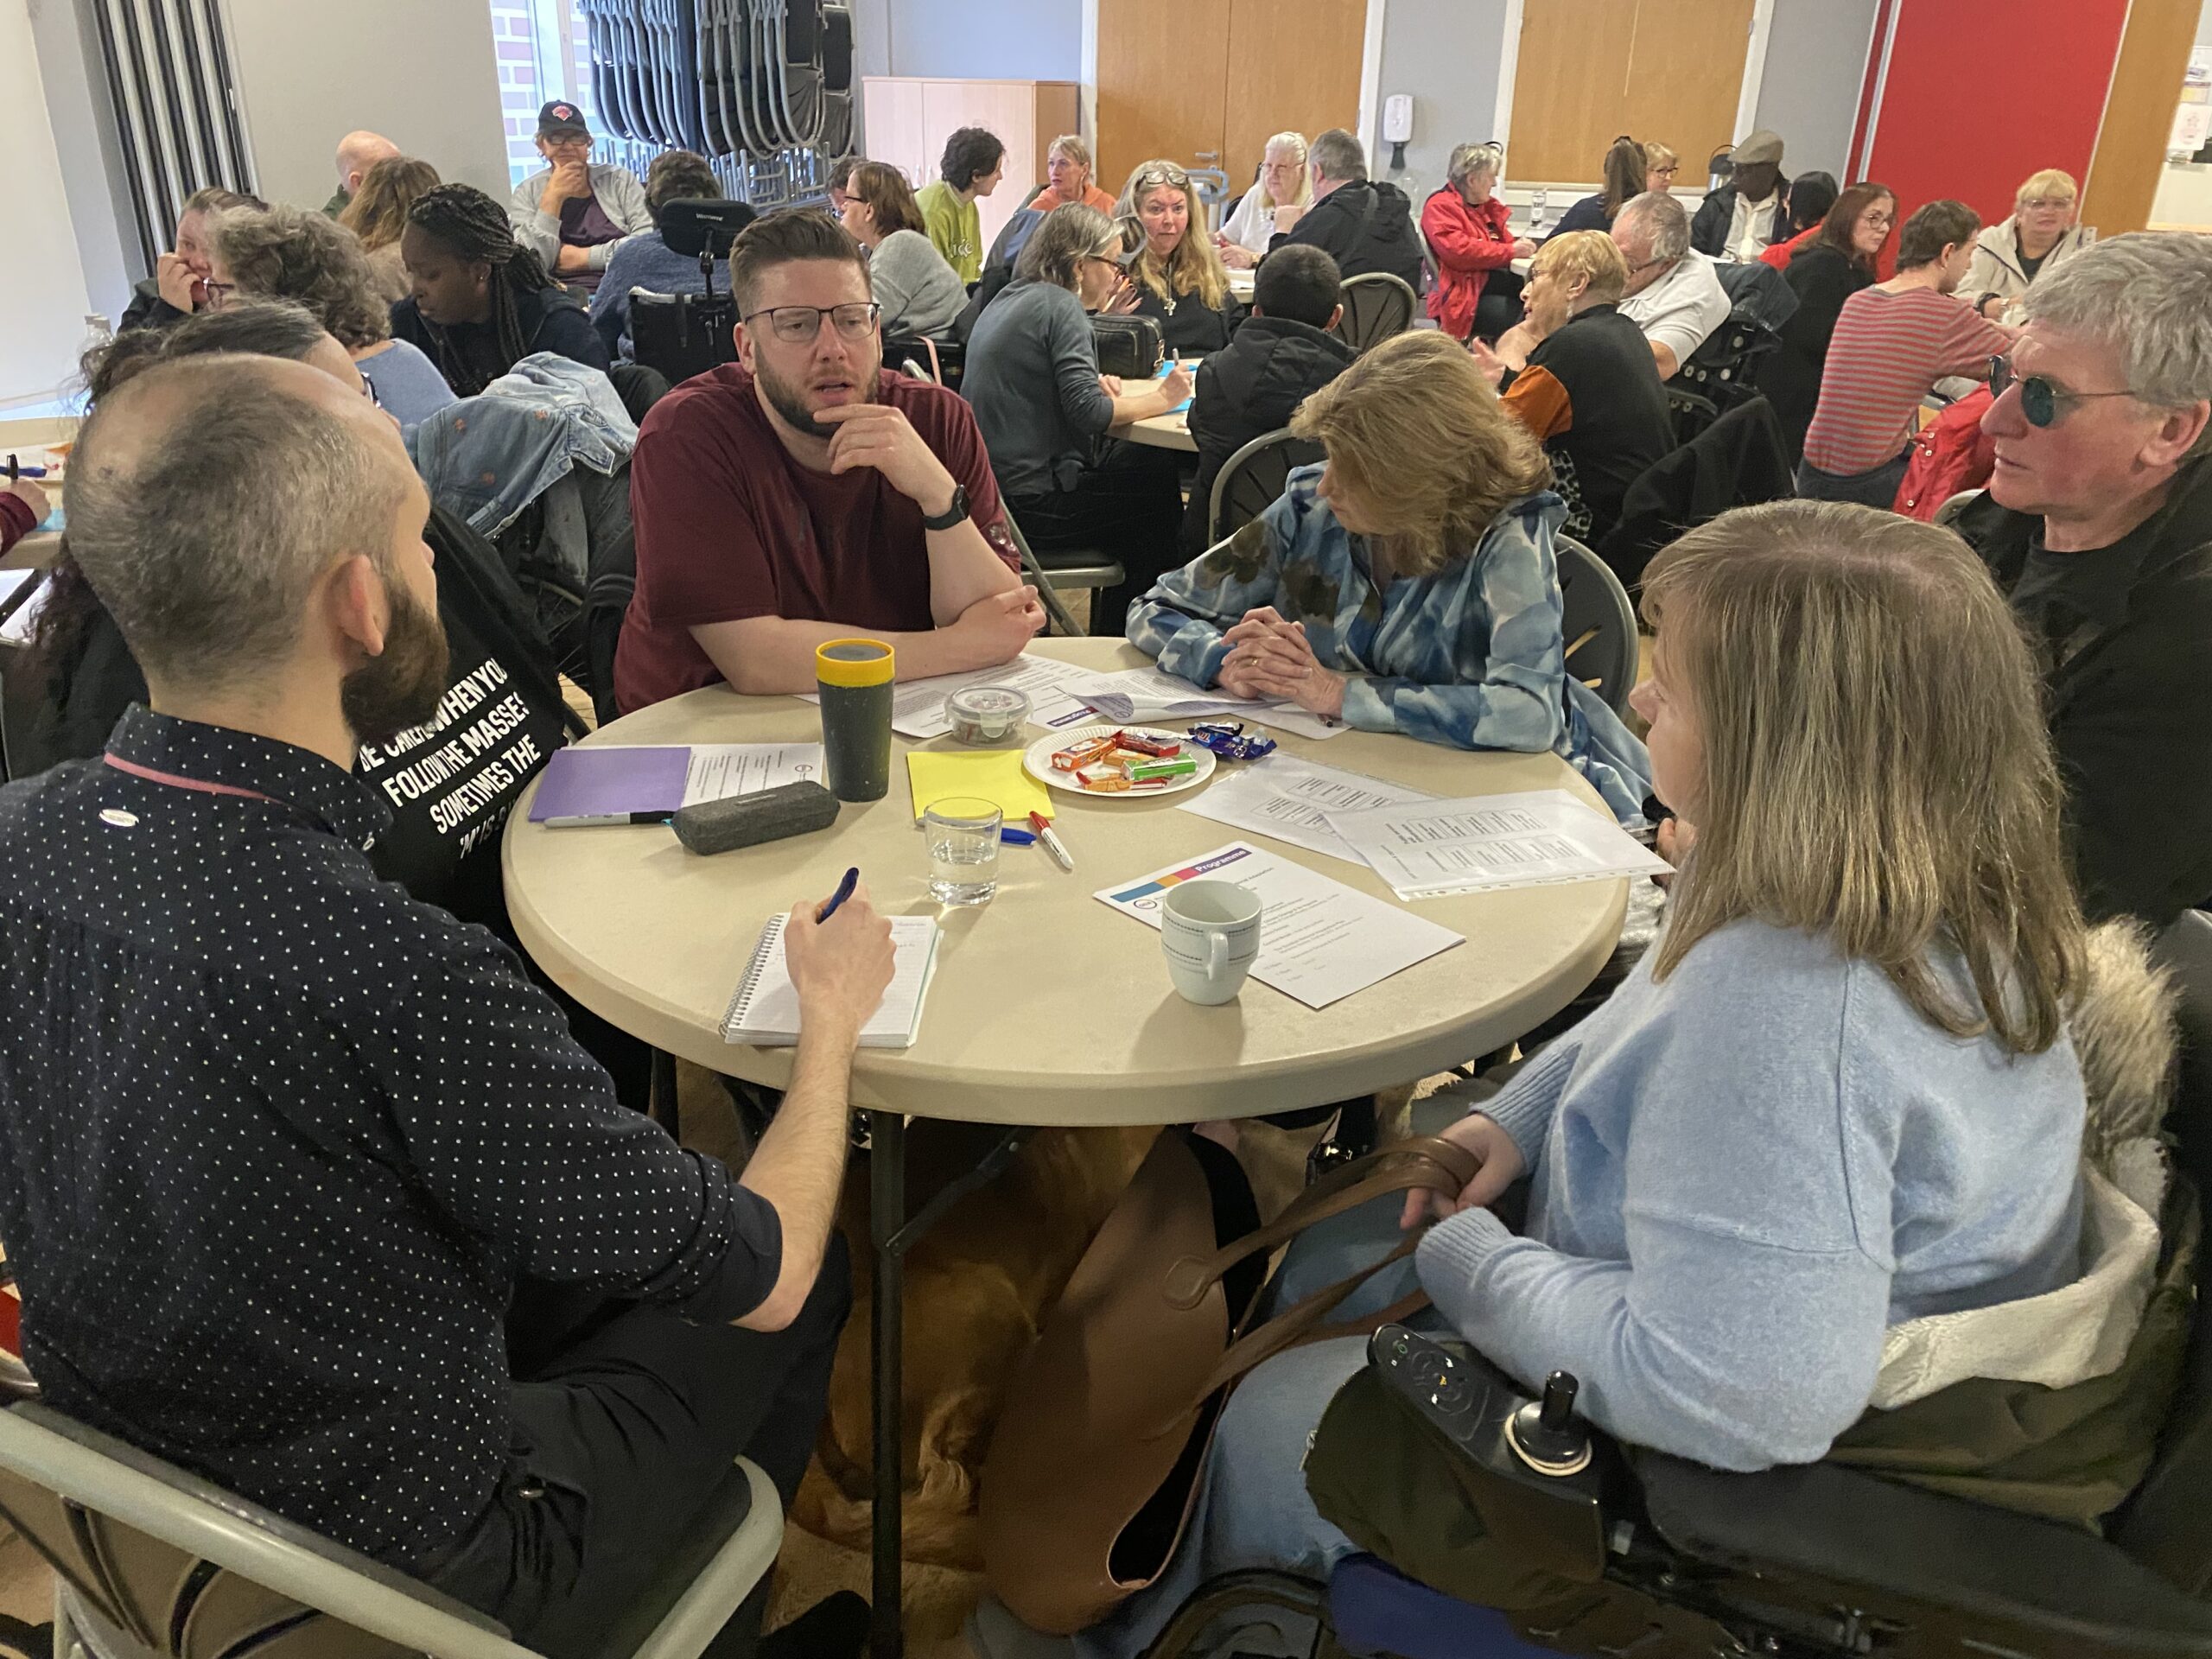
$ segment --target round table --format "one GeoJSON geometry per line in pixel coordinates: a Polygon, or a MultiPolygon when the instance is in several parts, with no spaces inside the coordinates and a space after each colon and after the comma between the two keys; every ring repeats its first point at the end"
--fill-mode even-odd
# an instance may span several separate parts
{"type": "MultiPolygon", "coordinates": [[[[1427,900],[1411,907],[1469,941],[1318,1012],[1253,979],[1229,1006],[1198,1007],[1172,990],[1156,932],[1098,902],[1094,892],[1240,839],[1233,828],[1178,810],[1179,797],[1123,803],[1055,792],[1056,825],[1077,866],[1065,873],[1039,848],[1005,848],[997,897],[987,907],[943,911],[945,931],[917,1045],[907,1050],[861,1050],[853,1070],[854,1103],[937,1118],[1007,1124],[1147,1125],[1278,1112],[1336,1101],[1420,1077],[1500,1047],[1560,1008],[1594,976],[1618,939],[1628,887],[1608,880],[1427,900]]],[[[858,865],[880,912],[938,914],[926,891],[927,865],[899,755],[914,745],[894,736],[893,786],[884,801],[844,805],[832,830],[708,858],[687,853],[665,826],[551,829],[527,821],[527,799],[509,821],[503,852],[513,927],[538,965],[586,1007],[648,1043],[716,1071],[775,1087],[787,1082],[792,1051],[724,1044],[716,1028],[766,917],[832,892],[847,866],[858,865]]],[[[1598,798],[1553,754],[1469,753],[1395,736],[1351,732],[1318,742],[1274,732],[1283,749],[1446,798],[1562,786],[1598,798]]],[[[818,738],[818,709],[791,696],[745,697],[717,686],[666,702],[613,723],[587,741],[622,745],[806,741],[818,738]]],[[[1118,640],[1038,639],[1031,652],[1109,670],[1147,661],[1118,640]]],[[[1389,890],[1368,868],[1261,837],[1259,845],[1392,903],[1389,890]]]]}
{"type": "MultiPolygon", "coordinates": [[[[903,1255],[942,1213],[1009,1161],[1029,1127],[1146,1125],[1251,1116],[1339,1101],[1415,1078],[1496,1049],[1553,1014],[1593,976],[1617,940],[1626,903],[1624,880],[1595,881],[1424,901],[1418,910],[1468,941],[1318,1012],[1254,980],[1226,1007],[1197,1007],[1171,989],[1156,932],[1096,901],[1094,892],[1239,839],[1230,827],[1179,810],[1176,798],[1119,803],[1056,792],[1055,824],[1077,865],[1065,873],[1039,848],[1003,849],[998,895],[982,909],[945,911],[938,965],[915,1046],[857,1052],[850,1100],[868,1110],[870,1150],[873,1659],[901,1659],[903,1255]],[[907,1115],[1011,1126],[977,1166],[909,1218],[904,1143],[907,1115]]],[[[830,893],[849,865],[861,867],[879,911],[936,914],[903,764],[894,756],[893,790],[882,802],[844,804],[834,829],[709,858],[686,853],[665,826],[550,829],[527,821],[528,797],[510,819],[502,849],[510,913],[518,937],[542,969],[587,1007],[640,1039],[715,1071],[777,1087],[787,1082],[793,1051],[724,1044],[717,1025],[767,916],[830,893]]],[[[1318,742],[1277,732],[1283,748],[1447,798],[1555,786],[1597,796],[1555,756],[1466,753],[1355,731],[1318,742]]],[[[614,722],[586,741],[616,745],[805,741],[819,735],[818,710],[792,697],[746,697],[718,686],[671,700],[614,722]]],[[[1031,652],[1107,670],[1147,660],[1118,640],[1033,641],[1031,652]]],[[[1386,900],[1389,891],[1367,868],[1259,837],[1262,845],[1386,900]]]]}
{"type": "Polygon", "coordinates": [[[1189,430],[1187,410],[1141,419],[1118,429],[1116,435],[1134,443],[1194,454],[1198,454],[1198,442],[1189,430]]]}

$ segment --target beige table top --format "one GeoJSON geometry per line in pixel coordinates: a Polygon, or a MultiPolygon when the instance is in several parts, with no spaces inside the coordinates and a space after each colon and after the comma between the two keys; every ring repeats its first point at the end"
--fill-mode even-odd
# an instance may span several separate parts
{"type": "MultiPolygon", "coordinates": [[[[910,1050],[861,1050],[854,1071],[855,1104],[980,1122],[1090,1126],[1148,1124],[1249,1116],[1329,1103],[1427,1075],[1501,1046],[1561,1007],[1600,967],[1619,935],[1627,884],[1611,880],[1424,901],[1413,908],[1470,941],[1318,1012],[1254,979],[1230,1005],[1208,1008],[1185,1002],[1170,987],[1157,933],[1091,897],[1096,890],[1223,846],[1240,833],[1160,799],[1128,804],[1056,795],[1056,823],[1077,864],[1071,874],[1037,849],[1006,848],[996,899],[981,909],[950,911],[918,1043],[910,1050]]],[[[626,1031],[702,1065],[775,1087],[787,1083],[791,1051],[724,1044],[716,1027],[766,917],[830,892],[848,866],[858,864],[881,912],[936,914],[900,755],[913,744],[894,737],[893,786],[885,801],[845,806],[832,830],[708,858],[686,853],[664,826],[550,830],[527,821],[528,797],[509,822],[503,852],[513,926],[537,963],[580,1001],[626,1031]]],[[[1555,756],[1467,753],[1355,731],[1318,744],[1276,732],[1282,748],[1449,798],[1556,786],[1592,792],[1555,756]]],[[[639,711],[587,741],[620,744],[808,741],[819,736],[818,709],[791,697],[742,697],[719,685],[639,711]]],[[[1116,640],[1039,639],[1033,652],[1103,667],[1140,664],[1142,656],[1116,640]]],[[[1365,868],[1261,837],[1257,844],[1388,900],[1389,890],[1365,868]]]]}
{"type": "Polygon", "coordinates": [[[1198,454],[1198,443],[1189,430],[1187,410],[1138,420],[1116,433],[1136,444],[1198,454]]]}

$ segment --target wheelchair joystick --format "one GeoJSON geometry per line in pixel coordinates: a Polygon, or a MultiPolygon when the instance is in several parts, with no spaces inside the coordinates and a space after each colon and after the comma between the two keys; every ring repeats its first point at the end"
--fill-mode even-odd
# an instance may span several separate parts
{"type": "Polygon", "coordinates": [[[1541,1401],[1527,1403],[1508,1419],[1505,1438],[1521,1460],[1539,1473],[1557,1478],[1576,1474],[1588,1466],[1592,1457],[1592,1445],[1586,1427],[1574,1414],[1580,1383],[1571,1373],[1554,1370],[1547,1379],[1541,1401]]]}

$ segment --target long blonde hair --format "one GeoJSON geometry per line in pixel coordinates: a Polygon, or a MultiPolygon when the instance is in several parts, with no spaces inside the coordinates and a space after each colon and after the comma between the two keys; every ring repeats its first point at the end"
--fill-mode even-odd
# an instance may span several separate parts
{"type": "Polygon", "coordinates": [[[1954,533],[1930,524],[1856,505],[1788,501],[1732,511],[1671,543],[1647,568],[1642,603],[1702,728],[1704,771],[1694,849],[1675,891],[1653,973],[1663,978],[1707,935],[1742,918],[1827,935],[1844,956],[1874,963],[1929,1024],[1961,1038],[1991,1033],[2014,1053],[2042,1053],[2057,1039],[2083,973],[2084,922],[2061,845],[2062,789],[2042,710],[2039,678],[2011,611],[1980,561],[1954,533]],[[1931,964],[1931,951],[1955,950],[1964,961],[1976,1006],[1963,1006],[1931,964]]]}
{"type": "Polygon", "coordinates": [[[1152,252],[1147,241],[1129,266],[1130,277],[1141,287],[1161,301],[1195,294],[1209,309],[1221,310],[1230,294],[1228,273],[1204,226],[1201,202],[1186,171],[1172,161],[1154,160],[1141,163],[1129,175],[1116,208],[1118,217],[1139,224],[1141,197],[1152,188],[1179,189],[1185,200],[1188,214],[1184,235],[1164,265],[1152,252]]]}
{"type": "Polygon", "coordinates": [[[1549,486],[1553,472],[1540,444],[1520,421],[1506,411],[1465,348],[1441,331],[1426,330],[1402,334],[1369,350],[1329,385],[1309,396],[1293,415],[1291,431],[1325,446],[1331,466],[1385,527],[1380,533],[1395,571],[1413,577],[1432,575],[1476,550],[1494,518],[1511,502],[1549,486]]]}
{"type": "Polygon", "coordinates": [[[347,207],[339,216],[339,223],[357,234],[365,251],[373,251],[397,242],[405,226],[410,209],[419,197],[442,182],[435,167],[428,162],[404,156],[389,156],[372,164],[347,207]]]}

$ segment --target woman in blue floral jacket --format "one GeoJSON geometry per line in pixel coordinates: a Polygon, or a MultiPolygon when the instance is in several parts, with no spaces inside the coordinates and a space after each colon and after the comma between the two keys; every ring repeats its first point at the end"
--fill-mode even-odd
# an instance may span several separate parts
{"type": "Polygon", "coordinates": [[[1396,732],[1453,747],[1555,753],[1576,767],[1624,822],[1640,817],[1651,769],[1644,747],[1601,699],[1567,671],[1554,537],[1565,517],[1540,445],[1504,410],[1465,351],[1437,332],[1421,330],[1376,346],[1299,408],[1291,429],[1325,446],[1327,463],[1293,472],[1285,494],[1262,516],[1192,563],[1163,577],[1129,612],[1127,637],[1166,670],[1197,684],[1298,705],[1367,731],[1396,732]]]}

